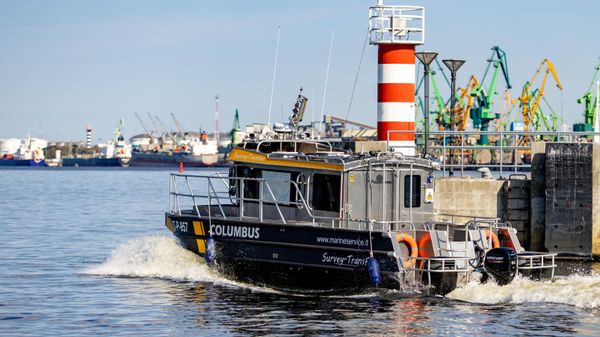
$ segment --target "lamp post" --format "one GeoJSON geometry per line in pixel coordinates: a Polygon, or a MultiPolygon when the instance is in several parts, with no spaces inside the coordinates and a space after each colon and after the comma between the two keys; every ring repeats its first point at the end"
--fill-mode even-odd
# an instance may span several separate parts
{"type": "MultiPolygon", "coordinates": [[[[455,103],[456,97],[455,99],[456,87],[456,73],[458,70],[465,62],[464,60],[448,59],[442,61],[451,72],[451,106],[450,110],[451,116],[451,130],[456,132],[456,123],[454,113],[455,103]]],[[[451,148],[450,153],[450,167],[449,171],[451,176],[453,175],[453,151],[451,148]]],[[[455,139],[452,136],[451,139],[455,139]]]]}
{"type": "Polygon", "coordinates": [[[425,157],[428,153],[429,131],[430,126],[429,119],[429,81],[430,65],[439,53],[433,52],[416,52],[415,55],[424,66],[424,110],[425,118],[424,135],[425,141],[423,157],[425,157]]]}

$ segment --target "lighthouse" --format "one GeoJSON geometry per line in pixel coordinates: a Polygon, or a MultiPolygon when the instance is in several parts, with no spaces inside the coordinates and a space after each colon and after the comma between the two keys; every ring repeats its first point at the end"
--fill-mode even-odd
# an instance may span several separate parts
{"type": "Polygon", "coordinates": [[[377,128],[378,140],[388,142],[389,149],[410,156],[415,155],[415,83],[416,79],[415,64],[415,47],[424,43],[425,34],[424,30],[425,12],[424,7],[412,6],[391,6],[383,4],[383,0],[379,0],[377,5],[369,8],[369,43],[378,47],[377,128]]]}

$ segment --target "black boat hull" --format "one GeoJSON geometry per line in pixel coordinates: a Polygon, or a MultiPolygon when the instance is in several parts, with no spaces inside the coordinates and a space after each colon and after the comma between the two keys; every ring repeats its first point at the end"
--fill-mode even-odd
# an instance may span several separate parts
{"type": "MultiPolygon", "coordinates": [[[[234,279],[259,285],[292,290],[336,292],[345,289],[362,289],[375,287],[369,275],[367,264],[370,254],[369,232],[363,231],[317,227],[309,225],[253,223],[212,218],[210,225],[207,218],[191,216],[178,216],[166,213],[166,224],[185,248],[201,256],[206,256],[206,241],[209,236],[215,240],[214,261],[213,265],[222,273],[234,279]]],[[[398,265],[393,253],[392,239],[379,232],[372,232],[372,252],[379,264],[381,275],[379,287],[399,289],[398,265]]]]}

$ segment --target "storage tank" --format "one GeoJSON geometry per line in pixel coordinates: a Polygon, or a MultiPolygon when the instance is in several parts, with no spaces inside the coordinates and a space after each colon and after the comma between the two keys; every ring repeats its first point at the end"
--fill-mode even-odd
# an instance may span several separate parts
{"type": "Polygon", "coordinates": [[[139,134],[132,137],[131,137],[129,141],[133,148],[138,148],[136,149],[142,148],[146,148],[151,144],[156,142],[157,141],[147,134],[139,134]]]}
{"type": "Polygon", "coordinates": [[[7,154],[15,154],[19,148],[21,143],[21,140],[16,138],[10,138],[6,139],[0,139],[0,156],[6,155],[7,154]]]}

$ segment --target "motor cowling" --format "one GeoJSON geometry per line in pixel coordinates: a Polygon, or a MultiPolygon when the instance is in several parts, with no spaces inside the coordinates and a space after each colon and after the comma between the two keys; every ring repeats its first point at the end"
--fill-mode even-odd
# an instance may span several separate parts
{"type": "Polygon", "coordinates": [[[495,281],[500,285],[505,285],[511,282],[515,277],[517,270],[517,256],[515,251],[511,248],[501,247],[503,248],[496,248],[492,249],[485,254],[484,267],[485,271],[494,278],[495,281]]]}

